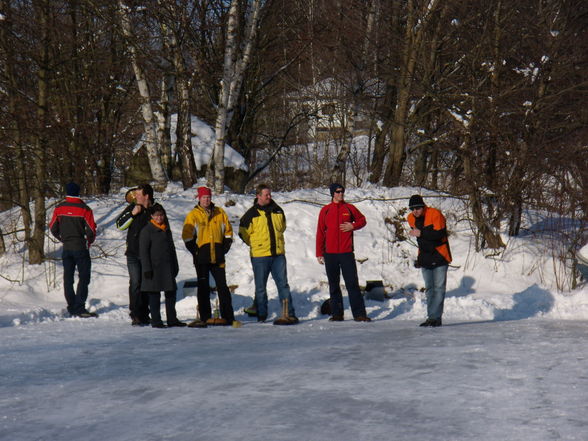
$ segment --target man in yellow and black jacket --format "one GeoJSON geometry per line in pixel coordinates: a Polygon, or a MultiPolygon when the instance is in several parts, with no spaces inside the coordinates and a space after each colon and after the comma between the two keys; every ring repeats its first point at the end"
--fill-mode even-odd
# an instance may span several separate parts
{"type": "Polygon", "coordinates": [[[227,285],[225,267],[225,255],[229,250],[232,244],[233,230],[227,215],[223,209],[214,205],[211,200],[212,194],[210,189],[206,187],[199,187],[197,195],[199,202],[187,215],[183,225],[182,237],[188,250],[192,254],[198,278],[198,290],[197,295],[200,320],[205,323],[211,316],[209,273],[213,275],[216,284],[220,307],[220,314],[228,326],[234,322],[234,314],[230,291],[227,285]]]}
{"type": "MultiPolygon", "coordinates": [[[[254,274],[255,286],[255,302],[258,320],[262,322],[267,319],[268,311],[268,302],[266,286],[270,273],[276,284],[281,302],[288,301],[288,324],[298,323],[292,301],[290,289],[287,278],[287,265],[285,255],[284,231],[286,230],[286,220],[284,212],[271,198],[271,190],[266,184],[260,184],[256,189],[256,198],[253,206],[240,218],[239,235],[250,248],[250,255],[254,274]]],[[[280,324],[286,324],[283,320],[280,324]]]]}

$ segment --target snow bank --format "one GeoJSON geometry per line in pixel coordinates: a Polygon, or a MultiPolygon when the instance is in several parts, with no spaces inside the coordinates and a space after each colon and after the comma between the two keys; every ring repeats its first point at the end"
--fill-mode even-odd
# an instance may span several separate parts
{"type": "MultiPolygon", "coordinates": [[[[472,234],[461,200],[425,191],[424,198],[428,204],[439,208],[446,214],[454,260],[449,272],[444,318],[446,322],[464,322],[486,320],[518,320],[533,317],[556,319],[582,320],[588,318],[588,290],[585,284],[573,292],[561,293],[556,290],[556,274],[550,273],[553,263],[542,247],[541,237],[535,234],[519,238],[509,238],[507,248],[500,256],[488,257],[474,251],[472,234]]],[[[371,186],[361,189],[347,188],[346,199],[355,204],[367,216],[368,226],[355,233],[355,248],[360,284],[370,280],[382,280],[390,297],[382,302],[367,300],[368,315],[377,320],[421,320],[426,314],[421,273],[413,265],[417,245],[411,240],[400,240],[406,232],[405,216],[408,196],[420,190],[412,188],[385,188],[371,186]]],[[[273,194],[274,198],[286,213],[288,227],[285,234],[289,281],[297,314],[303,320],[322,320],[320,305],[328,296],[328,286],[324,268],[315,259],[315,228],[320,207],[330,199],[327,188],[273,194]]],[[[60,246],[47,236],[48,261],[39,266],[23,265],[22,244],[10,245],[8,253],[0,259],[0,326],[19,326],[29,323],[64,319],[60,246]]],[[[118,231],[113,224],[123,207],[123,188],[119,194],[85,200],[93,210],[98,226],[98,238],[91,250],[93,265],[88,305],[90,310],[100,312],[100,320],[128,321],[128,281],[125,255],[125,232],[118,231]]],[[[190,257],[181,240],[181,230],[185,216],[195,203],[195,189],[184,190],[172,183],[165,192],[155,197],[168,211],[180,262],[178,301],[179,318],[187,319],[195,317],[196,298],[183,291],[183,282],[197,278],[190,257]]],[[[251,303],[254,287],[248,247],[237,237],[227,259],[227,277],[229,285],[237,285],[233,300],[238,319],[247,320],[241,309],[251,303]]],[[[236,231],[239,219],[252,204],[254,196],[227,193],[213,198],[215,203],[225,208],[236,231]]],[[[275,285],[269,280],[270,314],[280,314],[275,285]]]]}

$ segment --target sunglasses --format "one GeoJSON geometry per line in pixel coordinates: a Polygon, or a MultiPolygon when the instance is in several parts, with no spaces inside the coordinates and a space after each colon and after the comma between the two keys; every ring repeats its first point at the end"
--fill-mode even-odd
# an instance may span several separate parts
{"type": "Polygon", "coordinates": [[[344,190],[337,190],[333,193],[343,193],[346,191],[344,190]]]}

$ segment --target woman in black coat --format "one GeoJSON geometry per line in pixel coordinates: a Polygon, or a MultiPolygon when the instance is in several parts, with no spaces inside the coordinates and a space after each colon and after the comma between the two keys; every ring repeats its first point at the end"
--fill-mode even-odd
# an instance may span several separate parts
{"type": "Polygon", "coordinates": [[[148,293],[151,313],[151,326],[157,328],[166,328],[161,319],[160,308],[160,292],[165,291],[165,302],[168,327],[181,326],[187,326],[178,320],[175,309],[177,285],[175,279],[179,270],[176,252],[171,232],[164,208],[159,204],[155,204],[150,209],[151,220],[141,231],[139,240],[140,248],[140,257],[143,274],[141,285],[141,291],[148,293]]]}

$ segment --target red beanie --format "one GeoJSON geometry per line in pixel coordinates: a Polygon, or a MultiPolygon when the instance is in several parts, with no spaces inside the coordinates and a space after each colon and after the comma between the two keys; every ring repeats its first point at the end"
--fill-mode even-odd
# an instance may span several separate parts
{"type": "Polygon", "coordinates": [[[212,194],[211,189],[203,186],[197,189],[197,197],[199,198],[206,195],[211,196],[212,196],[212,194]]]}

